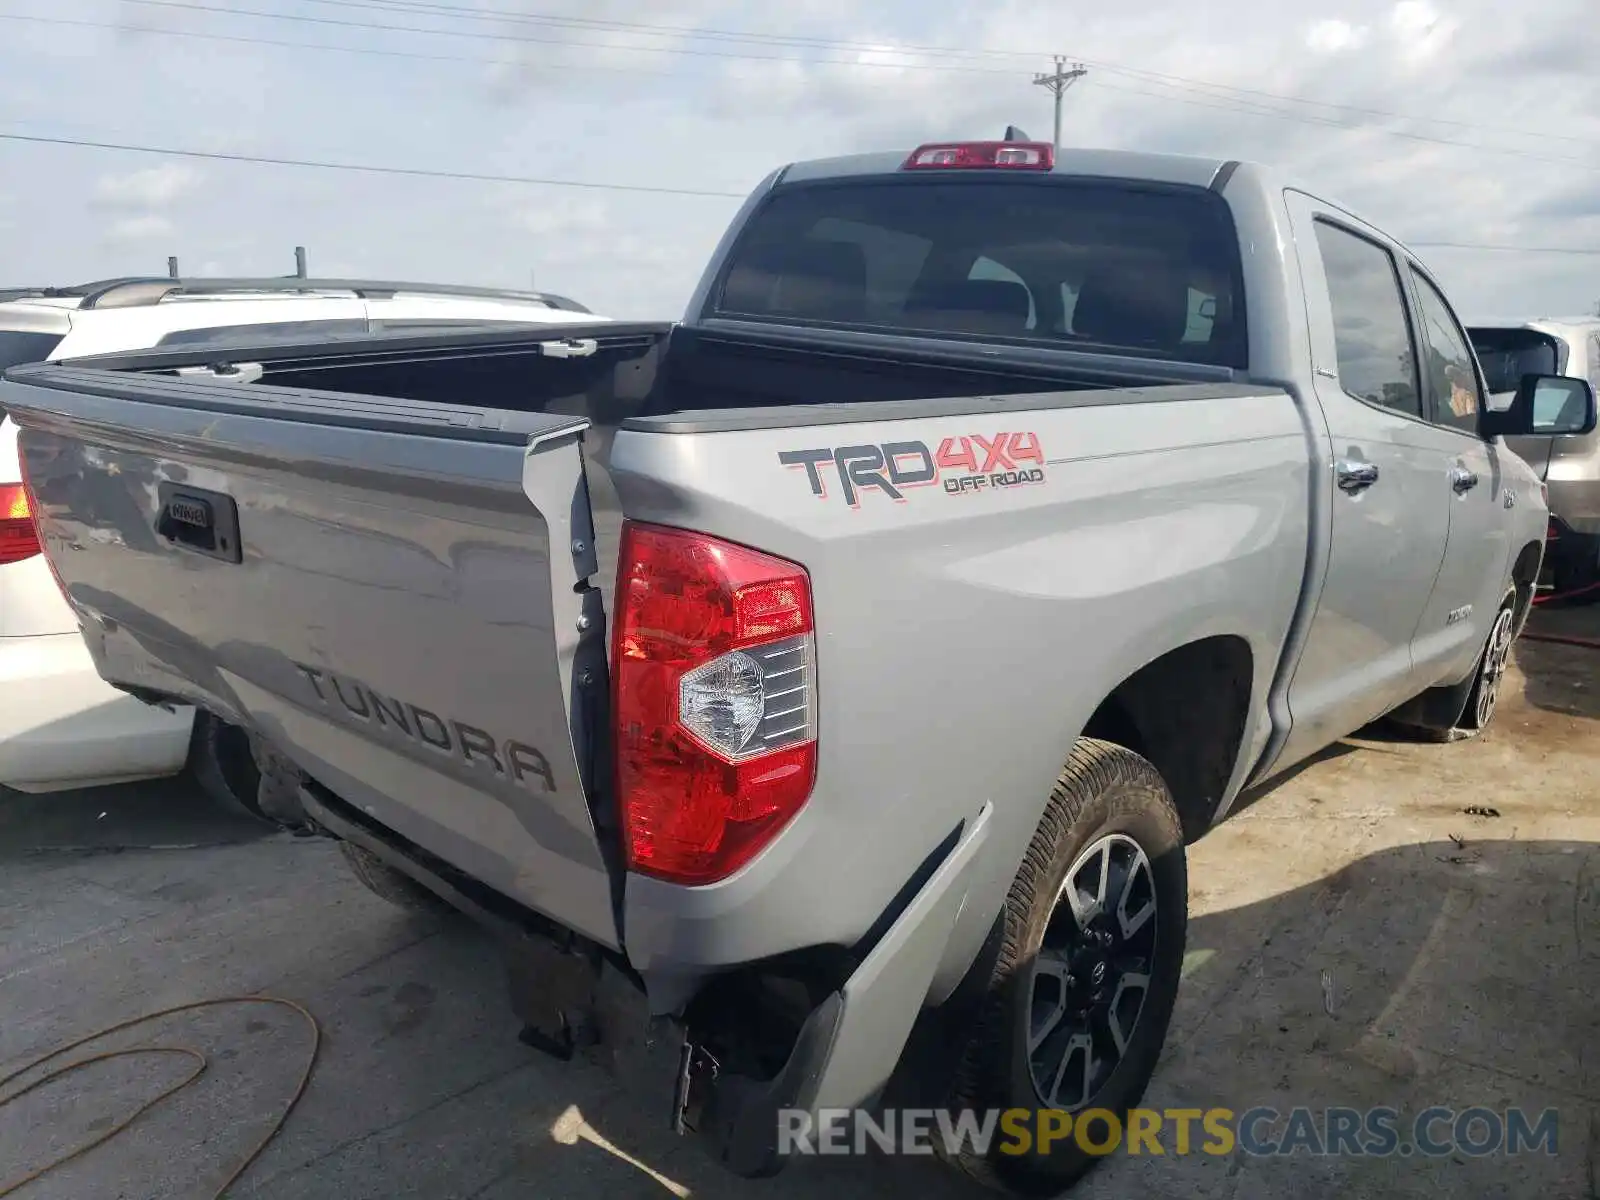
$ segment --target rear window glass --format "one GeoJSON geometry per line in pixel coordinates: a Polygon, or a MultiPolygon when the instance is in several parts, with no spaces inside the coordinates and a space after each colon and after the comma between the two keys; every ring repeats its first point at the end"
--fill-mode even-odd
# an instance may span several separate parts
{"type": "Polygon", "coordinates": [[[1515,328],[1474,328],[1468,332],[1484,374],[1488,390],[1491,394],[1514,392],[1525,374],[1553,375],[1564,371],[1567,348],[1559,339],[1535,330],[1515,328]]]}
{"type": "Polygon", "coordinates": [[[1030,179],[923,181],[908,183],[871,182],[797,186],[777,193],[756,213],[734,249],[712,311],[723,316],[1053,345],[1238,367],[1247,365],[1238,246],[1230,212],[1220,197],[1199,188],[1153,188],[1130,183],[1030,179]]]}

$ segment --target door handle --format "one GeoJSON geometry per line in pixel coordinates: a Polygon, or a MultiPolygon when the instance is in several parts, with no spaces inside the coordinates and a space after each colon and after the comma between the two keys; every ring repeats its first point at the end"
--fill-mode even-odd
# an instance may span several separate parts
{"type": "Polygon", "coordinates": [[[1450,471],[1450,482],[1455,493],[1459,495],[1464,494],[1476,486],[1479,481],[1478,475],[1465,467],[1457,466],[1450,471]]]}
{"type": "Polygon", "coordinates": [[[1357,494],[1376,483],[1379,477],[1379,469],[1376,464],[1358,460],[1341,459],[1336,462],[1336,477],[1339,488],[1347,494],[1357,494]]]}

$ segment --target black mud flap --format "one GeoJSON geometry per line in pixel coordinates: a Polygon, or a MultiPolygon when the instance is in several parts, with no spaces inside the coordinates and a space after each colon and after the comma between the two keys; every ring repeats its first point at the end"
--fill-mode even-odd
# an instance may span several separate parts
{"type": "MultiPolygon", "coordinates": [[[[565,1062],[579,1050],[605,1043],[625,1046],[636,1024],[642,1030],[647,1022],[641,984],[601,946],[548,922],[535,929],[533,913],[509,914],[516,906],[462,876],[423,851],[379,829],[323,786],[300,776],[297,795],[302,816],[328,834],[362,848],[388,866],[415,880],[479,925],[491,936],[503,959],[512,1009],[521,1026],[519,1041],[565,1062]]],[[[292,764],[268,747],[256,754],[263,771],[263,798],[267,791],[267,772],[293,771],[292,764]]]]}
{"type": "Polygon", "coordinates": [[[674,1130],[700,1138],[713,1158],[730,1171],[745,1178],[766,1178],[779,1173],[786,1161],[779,1149],[780,1112],[787,1109],[807,1109],[827,1063],[844,1010],[844,997],[836,991],[814,1010],[802,1026],[791,1055],[776,1078],[766,1082],[724,1071],[714,1056],[691,1038],[685,1041],[680,1058],[673,1112],[674,1130]]]}
{"type": "Polygon", "coordinates": [[[574,946],[563,946],[541,937],[512,935],[499,938],[506,967],[513,1010],[522,1027],[518,1038],[523,1044],[563,1061],[570,1059],[576,1049],[595,1045],[600,1039],[595,1009],[601,964],[598,955],[574,946]]]}

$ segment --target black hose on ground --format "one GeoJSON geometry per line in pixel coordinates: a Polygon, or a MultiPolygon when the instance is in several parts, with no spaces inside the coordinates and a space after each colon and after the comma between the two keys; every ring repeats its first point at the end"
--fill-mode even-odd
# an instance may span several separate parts
{"type": "MultiPolygon", "coordinates": [[[[1600,639],[1588,638],[1571,635],[1532,633],[1524,631],[1520,639],[1538,642],[1573,646],[1582,648],[1600,650],[1600,639]]],[[[1532,603],[1537,605],[1572,599],[1586,595],[1600,593],[1600,581],[1586,586],[1562,593],[1553,593],[1534,597],[1532,603]]]]}
{"type": "MultiPolygon", "coordinates": [[[[80,1047],[109,1036],[164,1017],[206,1008],[245,1004],[273,1005],[290,1009],[302,1017],[311,1033],[310,1049],[296,1088],[279,1115],[246,1156],[242,1158],[212,1195],[212,1200],[219,1200],[259,1156],[284,1125],[305,1092],[315,1067],[321,1043],[321,1028],[313,1015],[301,1003],[272,996],[241,996],[198,1001],[166,1008],[104,1028],[61,1046],[29,1062],[0,1079],[0,1092],[13,1082],[80,1047]]],[[[94,1064],[116,1059],[159,1055],[185,1057],[195,1064],[190,1073],[149,1100],[101,1134],[12,1182],[0,1183],[0,1198],[7,1197],[111,1140],[160,1103],[196,1081],[208,1067],[207,1057],[195,1048],[177,1046],[141,1046],[93,1054],[47,1072],[10,1095],[0,1095],[0,1110],[54,1081],[94,1064]]]]}

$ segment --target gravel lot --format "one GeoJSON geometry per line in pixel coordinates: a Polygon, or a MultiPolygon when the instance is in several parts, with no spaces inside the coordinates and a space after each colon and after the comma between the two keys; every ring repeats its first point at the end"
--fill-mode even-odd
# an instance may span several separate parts
{"type": "MultiPolygon", "coordinates": [[[[1380,1105],[1560,1109],[1559,1153],[1513,1159],[1116,1157],[1074,1194],[1085,1197],[1587,1197],[1600,1191],[1593,1153],[1600,1129],[1594,996],[1600,991],[1600,896],[1593,864],[1600,835],[1600,653],[1523,642],[1511,696],[1488,737],[1459,746],[1415,746],[1368,736],[1347,742],[1248,804],[1193,848],[1190,969],[1150,1104],[1167,1107],[1380,1105]]],[[[631,1057],[617,1070],[555,1063],[517,1044],[495,957],[470,930],[401,916],[348,879],[332,844],[261,832],[171,783],[39,798],[0,792],[0,1073],[92,1030],[175,1003],[264,992],[303,1002],[325,1031],[321,1057],[304,1102],[231,1195],[290,1200],[632,1196],[868,1197],[972,1195],[924,1161],[806,1163],[763,1185],[730,1179],[666,1130],[665,1064],[631,1057]]],[[[88,1048],[146,1043],[194,1045],[211,1058],[206,1074],[114,1140],[17,1194],[27,1200],[209,1196],[282,1109],[306,1060],[308,1030],[293,1012],[256,1006],[198,1012],[88,1048]]],[[[99,1063],[0,1110],[0,1186],[118,1122],[192,1068],[170,1055],[99,1063]]],[[[1538,613],[1532,628],[1600,636],[1600,608],[1538,613]]]]}

